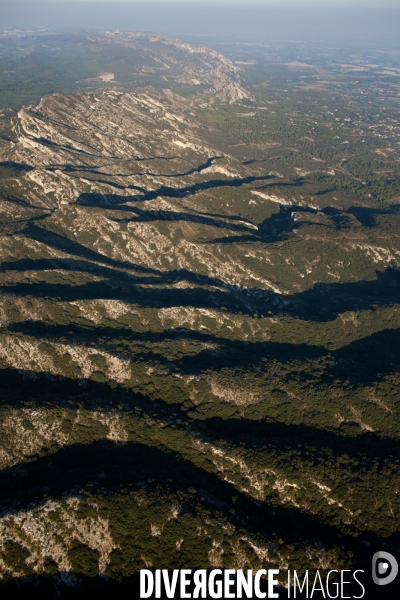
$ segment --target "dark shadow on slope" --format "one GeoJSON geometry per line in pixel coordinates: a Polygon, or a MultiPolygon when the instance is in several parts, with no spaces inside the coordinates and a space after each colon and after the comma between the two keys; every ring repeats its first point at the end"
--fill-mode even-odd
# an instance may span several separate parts
{"type": "MultiPolygon", "coordinates": [[[[47,209],[43,207],[33,205],[23,198],[5,193],[4,189],[0,191],[0,200],[14,205],[23,207],[25,208],[43,210],[47,209]]],[[[45,215],[48,216],[48,214],[45,215]]]]}
{"type": "MultiPolygon", "coordinates": [[[[23,273],[27,271],[44,271],[61,270],[79,273],[84,273],[100,275],[106,278],[118,278],[121,283],[128,278],[132,283],[132,276],[125,271],[120,271],[110,266],[103,265],[87,260],[82,260],[71,258],[42,258],[37,259],[23,258],[14,262],[4,263],[0,264],[0,272],[15,271],[23,273]]],[[[154,275],[151,279],[155,281],[158,279],[154,275]]],[[[137,278],[141,281],[143,279],[137,278]]]]}
{"type": "MultiPolygon", "coordinates": [[[[279,212],[273,214],[264,221],[258,225],[258,231],[252,231],[250,235],[222,237],[214,239],[211,243],[217,243],[230,244],[256,242],[271,243],[288,239],[293,229],[297,229],[303,227],[308,224],[303,218],[301,222],[296,222],[295,217],[295,213],[305,213],[316,214],[320,212],[328,216],[332,227],[337,231],[354,228],[355,223],[351,216],[355,216],[361,226],[368,227],[377,227],[376,216],[381,215],[391,215],[398,214],[400,205],[394,205],[387,209],[377,209],[362,207],[353,207],[347,210],[343,210],[333,207],[327,207],[320,210],[302,206],[281,204],[279,207],[279,212]]],[[[309,224],[321,227],[330,227],[326,224],[310,220],[309,224]]],[[[258,188],[263,190],[266,186],[258,188]]]]}
{"type": "MultiPolygon", "coordinates": [[[[213,165],[215,161],[224,157],[220,156],[214,156],[207,159],[206,162],[183,173],[166,174],[164,173],[155,173],[150,171],[138,172],[130,174],[119,174],[105,173],[101,171],[91,170],[85,169],[93,174],[102,176],[113,177],[117,176],[120,177],[145,176],[159,177],[172,178],[189,176],[195,173],[200,173],[213,165]]],[[[124,189],[129,189],[122,186],[118,186],[124,189]]],[[[102,183],[108,183],[103,180],[102,183]]],[[[107,182],[111,185],[112,185],[112,182],[107,182]]]]}
{"type": "MultiPolygon", "coordinates": [[[[96,170],[102,167],[99,165],[73,165],[68,163],[64,163],[56,164],[58,163],[53,163],[47,167],[46,170],[52,172],[60,170],[67,173],[76,172],[81,172],[85,173],[86,172],[98,174],[103,175],[107,175],[96,170]]],[[[106,174],[111,176],[113,174],[106,174]]],[[[119,177],[123,175],[118,174],[119,177]]]]}
{"type": "MultiPolygon", "coordinates": [[[[77,204],[84,206],[96,206],[104,208],[113,208],[113,210],[129,210],[129,207],[124,206],[127,202],[138,201],[154,200],[161,196],[175,198],[183,198],[193,195],[199,191],[214,189],[221,187],[238,187],[255,182],[272,178],[273,176],[267,175],[265,176],[251,176],[240,178],[236,178],[204,181],[180,188],[176,188],[167,186],[162,186],[156,190],[145,191],[137,186],[127,186],[122,188],[127,190],[134,189],[142,192],[141,196],[125,196],[114,194],[82,193],[77,200],[77,204]]],[[[124,186],[103,180],[101,182],[120,188],[124,186]]]]}
{"type": "MultiPolygon", "coordinates": [[[[323,541],[325,548],[340,545],[353,548],[356,553],[362,551],[363,543],[358,540],[356,529],[351,525],[342,525],[342,531],[337,527],[329,524],[329,520],[278,503],[270,504],[254,500],[239,490],[232,484],[221,479],[212,463],[199,457],[202,467],[196,465],[175,452],[153,445],[131,442],[120,444],[104,439],[85,444],[76,444],[59,449],[50,455],[14,466],[0,472],[0,503],[3,515],[19,510],[27,510],[50,498],[56,500],[78,495],[83,498],[89,493],[91,497],[98,495],[111,500],[115,493],[125,493],[131,490],[157,491],[162,496],[195,490],[195,497],[185,507],[188,512],[197,513],[195,504],[201,504],[240,530],[245,527],[247,535],[271,539],[272,533],[290,543],[307,548],[323,541]]],[[[376,543],[380,539],[376,534],[369,532],[362,535],[363,539],[376,543]]],[[[400,537],[394,534],[392,542],[400,537]]]]}
{"type": "MultiPolygon", "coordinates": [[[[172,404],[156,402],[144,395],[134,392],[127,386],[121,385],[111,381],[101,383],[92,379],[82,379],[77,374],[67,377],[55,375],[45,372],[11,369],[0,369],[0,407],[10,406],[16,409],[25,408],[65,408],[73,411],[81,409],[92,410],[104,409],[107,413],[121,405],[123,411],[131,411],[138,406],[143,410],[153,410],[154,405],[158,406],[157,410],[163,410],[163,418],[171,417],[177,410],[179,414],[181,410],[181,403],[172,404]]],[[[105,429],[100,426],[99,430],[104,434],[105,429]]]]}
{"type": "MultiPolygon", "coordinates": [[[[58,148],[64,151],[75,153],[81,154],[88,156],[100,158],[104,158],[104,156],[98,153],[98,150],[94,147],[89,147],[96,152],[92,153],[75,147],[71,145],[66,144],[66,145],[56,143],[49,139],[41,136],[37,137],[29,135],[28,137],[33,140],[33,141],[48,147],[58,148]]],[[[119,158],[112,154],[109,154],[107,158],[119,158]]]]}
{"type": "Polygon", "coordinates": [[[0,161],[0,179],[4,177],[17,177],[21,175],[34,169],[34,167],[24,163],[19,163],[12,161],[0,161]]]}
{"type": "Polygon", "coordinates": [[[146,172],[144,175],[153,175],[156,177],[184,177],[187,175],[193,175],[193,173],[200,173],[206,169],[212,166],[219,158],[224,158],[220,155],[215,156],[208,157],[205,163],[203,163],[197,167],[194,167],[185,173],[179,173],[171,175],[158,175],[155,173],[146,172]]]}
{"type": "Polygon", "coordinates": [[[48,121],[56,124],[59,125],[65,129],[68,129],[73,131],[77,131],[80,129],[79,128],[70,124],[51,117],[42,113],[37,110],[31,109],[29,109],[29,112],[36,117],[41,121],[48,121]]]}
{"type": "Polygon", "coordinates": [[[159,174],[147,171],[142,173],[138,173],[138,175],[144,175],[148,176],[161,177],[172,178],[189,176],[196,173],[200,173],[205,170],[212,166],[218,159],[223,158],[223,156],[218,155],[216,156],[210,157],[203,163],[196,167],[194,167],[187,171],[183,173],[169,174],[159,174]]]}
{"type": "Polygon", "coordinates": [[[329,207],[322,210],[323,213],[328,216],[332,224],[334,225],[335,229],[339,231],[343,229],[349,229],[354,226],[354,222],[352,220],[346,212],[332,207],[329,207]]]}
{"type": "Polygon", "coordinates": [[[182,357],[178,349],[178,356],[174,358],[172,372],[191,374],[195,373],[199,374],[205,371],[219,371],[224,368],[238,369],[242,371],[253,371],[257,369],[267,373],[270,364],[274,361],[287,365],[296,361],[305,365],[310,362],[329,359],[333,362],[335,354],[328,352],[323,346],[312,346],[305,344],[296,344],[272,342],[246,342],[221,338],[209,334],[187,330],[169,330],[161,332],[135,332],[127,328],[98,327],[82,326],[71,323],[64,325],[54,325],[31,321],[10,324],[6,329],[45,341],[58,342],[67,339],[70,344],[81,344],[98,348],[125,359],[139,360],[143,359],[152,360],[168,368],[172,361],[164,356],[171,353],[170,342],[178,341],[198,343],[199,349],[197,353],[194,346],[191,354],[182,357]],[[212,344],[213,348],[202,349],[202,344],[212,344]]]}
{"type": "Polygon", "coordinates": [[[142,210],[136,206],[134,207],[129,207],[129,211],[137,215],[131,218],[111,219],[116,222],[141,222],[164,221],[182,221],[186,222],[197,223],[208,226],[228,229],[232,231],[251,231],[251,229],[242,224],[237,224],[215,219],[199,214],[195,214],[178,211],[148,210],[142,210]]]}
{"type": "Polygon", "coordinates": [[[299,378],[305,381],[312,381],[316,379],[322,384],[329,385],[338,381],[352,385],[365,385],[382,379],[384,375],[400,372],[400,329],[390,329],[381,331],[356,341],[336,351],[329,352],[323,346],[312,346],[305,344],[298,344],[266,342],[257,342],[249,343],[237,341],[219,340],[218,350],[204,350],[193,356],[187,356],[173,362],[180,372],[193,374],[207,371],[219,371],[226,368],[251,372],[258,368],[258,376],[261,377],[263,372],[267,375],[270,366],[274,361],[291,366],[296,363],[303,366],[300,373],[296,370],[292,374],[288,371],[286,379],[299,378]],[[310,363],[321,368],[316,374],[310,367],[310,363]]]}
{"type": "MultiPolygon", "coordinates": [[[[79,410],[101,410],[106,414],[116,410],[122,414],[129,413],[131,420],[139,419],[144,423],[150,414],[154,427],[165,426],[187,432],[194,437],[210,443],[223,442],[246,447],[254,451],[272,455],[277,459],[284,460],[289,455],[309,466],[323,465],[325,460],[346,459],[358,477],[357,464],[367,468],[381,466],[400,457],[400,440],[381,436],[377,433],[358,431],[357,435],[348,436],[346,431],[333,431],[302,424],[295,424],[273,421],[266,414],[264,419],[246,418],[238,415],[234,417],[209,416],[205,418],[185,396],[173,402],[158,398],[154,399],[130,390],[129,383],[125,386],[111,382],[100,383],[91,379],[69,378],[50,374],[12,369],[0,369],[1,406],[17,409],[65,409],[73,413],[79,410]]],[[[82,428],[80,435],[75,432],[75,436],[82,436],[91,442],[100,437],[105,437],[108,431],[107,427],[93,421],[92,428],[82,428]]],[[[39,451],[39,456],[48,457],[56,450],[57,445],[39,451]]]]}
{"type": "Polygon", "coordinates": [[[375,381],[380,379],[387,374],[400,372],[400,329],[385,329],[344,346],[333,353],[336,363],[331,369],[332,376],[336,378],[345,379],[355,384],[360,383],[375,381]]]}
{"type": "Polygon", "coordinates": [[[109,180],[105,179],[98,179],[94,180],[89,178],[82,177],[81,179],[91,184],[95,183],[104,184],[119,190],[123,190],[127,189],[132,190],[137,190],[144,193],[145,192],[144,188],[135,185],[125,186],[109,180]]]}
{"type": "Polygon", "coordinates": [[[333,188],[329,188],[315,192],[314,196],[320,196],[325,195],[332,192],[334,192],[338,189],[335,187],[333,188]]]}
{"type": "MultiPolygon", "coordinates": [[[[229,311],[253,315],[254,313],[267,315],[269,310],[276,314],[285,314],[307,320],[318,322],[327,322],[335,319],[344,312],[359,310],[374,310],[381,307],[400,303],[400,271],[390,267],[383,272],[377,271],[377,280],[330,284],[317,284],[308,290],[292,295],[282,295],[271,291],[236,287],[224,283],[217,279],[199,275],[186,270],[180,270],[164,273],[157,270],[111,259],[64,237],[33,225],[28,232],[28,236],[51,246],[89,260],[94,260],[109,266],[125,269],[130,268],[159,278],[153,282],[159,284],[186,280],[201,285],[221,286],[221,290],[202,289],[197,287],[184,289],[147,288],[139,285],[144,282],[134,278],[124,282],[122,287],[118,282],[119,273],[113,278],[100,282],[92,282],[78,287],[64,284],[32,283],[19,283],[2,286],[2,293],[41,297],[56,298],[62,300],[93,299],[113,299],[136,303],[144,307],[155,307],[192,306],[202,308],[218,309],[223,306],[229,311]]],[[[10,262],[5,268],[10,269],[10,262]]],[[[21,263],[20,270],[26,263],[21,263]]]]}
{"type": "MultiPolygon", "coordinates": [[[[122,300],[127,302],[136,303],[143,307],[162,308],[181,306],[189,306],[200,308],[218,309],[222,306],[233,312],[241,312],[252,315],[255,310],[273,308],[273,304],[262,303],[254,297],[254,302],[250,297],[246,298],[246,292],[236,294],[220,291],[212,291],[200,288],[177,289],[149,288],[141,286],[139,282],[134,281],[123,286],[115,279],[98,282],[93,282],[78,286],[74,286],[63,284],[53,284],[44,282],[36,283],[18,283],[1,287],[1,293],[57,299],[61,301],[72,301],[82,299],[105,299],[122,300]]],[[[183,275],[182,280],[187,279],[183,275]]],[[[197,283],[201,283],[200,277],[197,283]]]]}
{"type": "Polygon", "coordinates": [[[237,215],[232,215],[219,213],[209,212],[200,212],[202,213],[197,213],[203,216],[217,218],[228,220],[241,221],[250,225],[254,225],[253,221],[247,218],[242,216],[241,214],[237,215]]]}
{"type": "Polygon", "coordinates": [[[360,477],[360,467],[371,468],[375,466],[384,467],[388,460],[395,461],[400,459],[400,439],[384,438],[375,433],[367,432],[354,436],[349,436],[302,424],[294,424],[242,418],[230,418],[212,417],[201,421],[195,421],[191,426],[192,432],[197,427],[204,440],[214,443],[227,441],[238,446],[244,446],[250,449],[274,455],[275,459],[282,461],[287,467],[289,462],[293,470],[301,469],[302,465],[312,468],[326,465],[330,461],[341,459],[342,468],[350,471],[356,478],[360,477]]]}
{"type": "Polygon", "coordinates": [[[273,242],[287,238],[290,233],[296,225],[295,220],[294,222],[291,209],[292,207],[280,205],[279,213],[275,213],[258,225],[258,231],[261,241],[267,242],[265,241],[273,242]]]}
{"type": "Polygon", "coordinates": [[[126,269],[129,268],[142,272],[158,274],[158,270],[148,268],[128,262],[115,260],[99,253],[77,242],[55,232],[36,226],[31,220],[23,233],[27,237],[56,249],[85,259],[102,263],[113,267],[126,269]]]}
{"type": "MultiPolygon", "coordinates": [[[[96,253],[75,242],[56,233],[52,239],[53,232],[45,232],[50,235],[46,242],[50,245],[59,249],[66,248],[70,241],[76,256],[82,254],[85,260],[78,260],[70,258],[32,259],[24,259],[0,264],[0,272],[15,271],[23,273],[30,270],[41,271],[48,271],[60,269],[72,272],[96,274],[108,279],[104,282],[106,286],[105,294],[109,294],[109,287],[114,290],[113,295],[120,294],[126,298],[137,295],[138,291],[143,288],[137,288],[136,284],[144,284],[163,285],[176,284],[183,281],[190,282],[197,286],[218,286],[224,289],[245,293],[245,289],[227,284],[222,280],[205,275],[201,275],[185,269],[178,269],[170,271],[162,271],[113,260],[96,253]],[[99,263],[100,262],[111,263],[110,267],[99,263]],[[134,272],[144,273],[138,277],[134,272]],[[89,260],[90,252],[94,252],[89,260]],[[86,257],[85,250],[89,250],[86,257]]],[[[67,288],[59,288],[63,295],[67,288]]],[[[31,292],[35,295],[35,288],[33,287],[31,292]]],[[[5,294],[8,286],[4,286],[5,294]]],[[[161,286],[157,291],[162,292],[161,286]]],[[[71,290],[75,287],[71,284],[71,290]]]]}
{"type": "Polygon", "coordinates": [[[288,239],[292,231],[297,225],[293,218],[292,211],[294,208],[298,209],[299,207],[280,205],[279,212],[273,214],[258,225],[258,230],[247,229],[248,234],[240,236],[232,236],[214,239],[210,244],[230,244],[256,242],[271,243],[288,239]]]}
{"type": "Polygon", "coordinates": [[[200,344],[212,344],[214,348],[200,349],[197,353],[194,346],[191,354],[181,357],[178,349],[178,356],[173,359],[175,372],[190,374],[198,374],[208,371],[220,371],[227,368],[242,372],[257,372],[257,377],[267,377],[270,366],[276,361],[290,367],[297,365],[292,374],[289,369],[286,376],[287,380],[299,378],[303,381],[313,382],[317,378],[320,383],[329,386],[340,381],[342,385],[353,386],[366,385],[380,380],[387,375],[400,372],[400,329],[386,329],[362,338],[331,352],[323,346],[277,342],[251,342],[225,339],[214,335],[186,330],[168,330],[160,333],[146,332],[132,332],[127,328],[99,327],[83,327],[75,324],[61,325],[53,325],[29,321],[10,325],[7,329],[40,339],[60,342],[61,338],[67,338],[69,342],[97,347],[122,358],[135,360],[142,359],[152,360],[165,365],[169,371],[170,359],[165,356],[170,355],[169,340],[192,341],[200,344]],[[313,369],[318,366],[316,375],[313,369]]]}
{"type": "MultiPolygon", "coordinates": [[[[250,235],[224,237],[214,239],[211,244],[219,243],[228,244],[256,242],[269,243],[269,244],[288,239],[293,230],[305,225],[306,222],[296,222],[295,217],[295,213],[308,213],[317,214],[316,210],[311,208],[294,205],[287,205],[279,204],[279,211],[273,214],[258,225],[258,230],[252,230],[250,235]]],[[[312,222],[313,225],[322,225],[324,224],[312,222]]]]}
{"type": "Polygon", "coordinates": [[[376,271],[377,279],[373,280],[333,284],[316,284],[310,289],[290,297],[290,304],[281,311],[293,316],[297,316],[303,319],[308,319],[316,321],[329,321],[334,319],[344,312],[359,310],[374,310],[379,307],[400,303],[400,271],[389,267],[384,272],[376,271]]]}
{"type": "Polygon", "coordinates": [[[348,213],[354,215],[363,226],[368,227],[376,227],[377,225],[376,217],[380,215],[388,215],[399,214],[400,204],[395,204],[388,208],[377,208],[357,207],[353,207],[347,210],[348,213]]]}
{"type": "Polygon", "coordinates": [[[263,190],[267,190],[272,189],[276,187],[278,188],[281,187],[302,187],[306,182],[304,178],[300,177],[290,182],[277,182],[263,186],[262,186],[257,189],[263,190]]]}
{"type": "Polygon", "coordinates": [[[241,235],[237,235],[225,236],[220,238],[216,238],[211,241],[205,243],[214,244],[231,244],[233,245],[238,244],[242,244],[258,242],[261,239],[252,233],[251,234],[241,235]]]}
{"type": "MultiPolygon", "coordinates": [[[[113,266],[98,265],[104,255],[99,255],[95,263],[85,256],[86,260],[79,260],[67,258],[35,259],[23,259],[13,262],[0,264],[0,272],[15,271],[23,273],[27,271],[43,271],[62,270],[72,272],[94,274],[104,277],[105,291],[106,297],[110,289],[114,290],[113,294],[121,294],[127,299],[137,295],[138,291],[136,284],[144,284],[163,285],[176,284],[182,281],[190,282],[195,285],[214,286],[230,289],[234,286],[227,286],[223,281],[204,275],[200,275],[184,269],[168,271],[159,271],[154,269],[131,265],[124,263],[119,264],[116,260],[118,269],[113,266]],[[144,273],[139,276],[134,274],[131,270],[144,273]]],[[[35,294],[35,288],[32,288],[32,293],[35,294]]],[[[68,288],[60,288],[63,292],[68,288]]],[[[76,286],[71,285],[71,290],[76,286]]],[[[3,289],[7,291],[7,285],[3,289]]],[[[81,254],[85,254],[84,249],[81,254]]]]}
{"type": "Polygon", "coordinates": [[[129,160],[133,161],[142,162],[148,161],[159,160],[164,160],[168,161],[173,160],[182,160],[181,157],[177,156],[164,156],[144,157],[140,157],[138,156],[129,160]]]}

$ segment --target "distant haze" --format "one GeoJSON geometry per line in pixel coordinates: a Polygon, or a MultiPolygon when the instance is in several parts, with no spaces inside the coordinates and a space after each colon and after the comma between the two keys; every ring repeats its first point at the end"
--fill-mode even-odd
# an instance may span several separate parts
{"type": "Polygon", "coordinates": [[[348,41],[369,40],[398,44],[400,25],[400,8],[389,8],[390,2],[386,2],[386,8],[376,9],[376,2],[365,0],[361,3],[356,0],[348,3],[345,9],[341,0],[334,9],[331,1],[319,2],[317,7],[312,8],[311,3],[297,2],[288,0],[278,8],[270,2],[253,2],[246,6],[241,2],[206,2],[201,5],[189,1],[172,4],[166,0],[137,3],[130,0],[111,2],[102,2],[70,0],[39,1],[33,0],[1,0],[0,11],[0,27],[68,29],[114,29],[155,31],[168,35],[194,35],[232,37],[248,40],[261,41],[280,39],[310,40],[337,39],[348,41]]]}

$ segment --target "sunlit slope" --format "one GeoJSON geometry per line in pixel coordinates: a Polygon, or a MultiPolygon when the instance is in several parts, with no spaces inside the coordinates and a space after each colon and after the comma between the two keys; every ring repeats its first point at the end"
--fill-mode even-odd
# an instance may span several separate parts
{"type": "Polygon", "coordinates": [[[280,192],[282,176],[233,157],[228,144],[213,146],[197,106],[173,94],[149,91],[139,94],[104,91],[95,94],[55,95],[20,111],[1,147],[1,294],[0,298],[1,466],[0,574],[5,579],[31,573],[57,573],[70,584],[83,575],[107,574],[114,578],[127,577],[146,564],[161,567],[220,565],[256,569],[263,567],[338,568],[362,563],[367,544],[386,543],[393,551],[398,543],[398,409],[400,318],[399,307],[399,210],[395,201],[377,209],[369,199],[364,206],[318,206],[305,195],[296,201],[280,192]]]}
{"type": "Polygon", "coordinates": [[[2,57],[2,70],[0,74],[0,108],[7,113],[10,109],[19,110],[22,106],[32,103],[37,104],[41,97],[58,93],[67,93],[100,89],[108,86],[124,92],[137,86],[152,85],[162,89],[167,89],[173,86],[187,95],[204,94],[206,103],[215,99],[231,104],[239,100],[251,97],[251,93],[242,86],[243,69],[222,54],[206,46],[192,45],[154,33],[112,31],[87,34],[83,31],[57,32],[45,31],[13,31],[5,28],[0,35],[0,53],[2,57]]]}

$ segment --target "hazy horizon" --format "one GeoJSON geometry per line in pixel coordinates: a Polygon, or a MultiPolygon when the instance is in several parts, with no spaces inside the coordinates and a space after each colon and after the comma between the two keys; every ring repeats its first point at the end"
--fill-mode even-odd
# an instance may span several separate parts
{"type": "Polygon", "coordinates": [[[11,1],[3,0],[0,10],[1,28],[19,28],[78,29],[117,29],[159,32],[166,35],[189,35],[229,37],[258,41],[278,39],[309,40],[335,39],[347,41],[371,40],[398,45],[400,25],[400,8],[388,7],[378,9],[374,1],[363,3],[362,9],[358,2],[350,2],[344,7],[342,1],[335,9],[329,1],[323,6],[315,6],[291,0],[279,7],[272,3],[254,3],[245,6],[239,2],[220,2],[203,4],[154,0],[146,3],[125,1],[96,3],[95,8],[93,0],[86,0],[82,2],[61,0],[56,2],[29,0],[11,1]]]}

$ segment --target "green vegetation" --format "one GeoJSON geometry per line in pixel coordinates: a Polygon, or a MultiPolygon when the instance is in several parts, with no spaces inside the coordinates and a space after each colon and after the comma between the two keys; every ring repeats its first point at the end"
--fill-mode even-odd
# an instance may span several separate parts
{"type": "Polygon", "coordinates": [[[169,79],[131,48],[105,37],[49,36],[2,38],[2,102],[15,108],[53,90],[72,91],[104,84],[78,81],[108,70],[120,83],[103,85],[106,92],[47,98],[38,110],[25,110],[20,117],[4,112],[0,150],[0,399],[0,573],[5,587],[20,577],[65,591],[78,580],[84,591],[108,582],[129,583],[143,566],[168,569],[208,567],[317,569],[363,568],[382,547],[395,554],[399,548],[399,414],[400,290],[399,134],[393,83],[380,74],[390,58],[354,56],[309,47],[307,57],[287,46],[267,52],[255,46],[226,46],[227,56],[244,64],[242,75],[254,99],[228,105],[211,96],[206,85],[183,84],[177,71],[169,79]],[[339,65],[379,64],[357,74],[339,65]],[[132,100],[135,78],[146,81],[146,97],[138,86],[132,100]],[[168,85],[174,94],[159,91],[168,85]]]}

